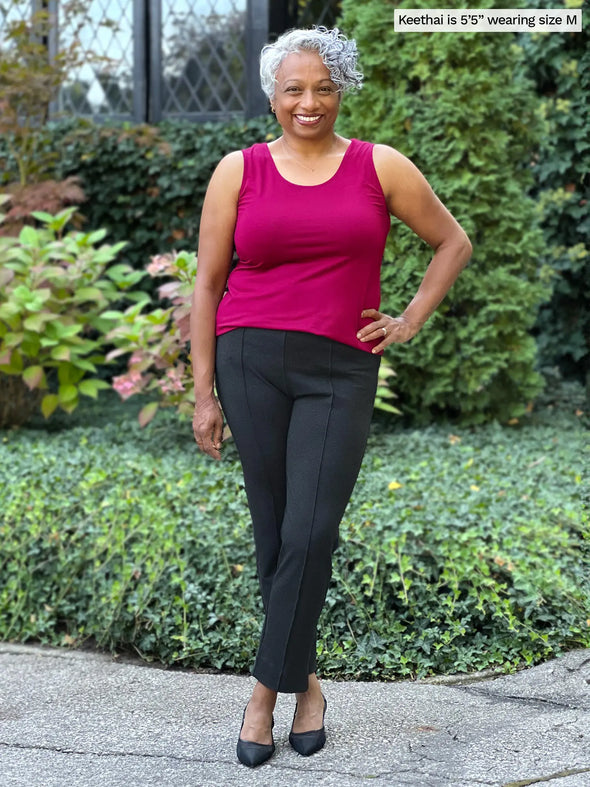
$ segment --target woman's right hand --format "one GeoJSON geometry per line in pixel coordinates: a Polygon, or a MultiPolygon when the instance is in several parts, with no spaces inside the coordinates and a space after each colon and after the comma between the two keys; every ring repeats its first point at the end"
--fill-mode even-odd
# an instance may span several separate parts
{"type": "Polygon", "coordinates": [[[223,415],[219,404],[215,396],[212,395],[204,399],[196,401],[193,419],[193,431],[198,447],[205,453],[215,459],[220,460],[221,456],[223,425],[223,415]]]}

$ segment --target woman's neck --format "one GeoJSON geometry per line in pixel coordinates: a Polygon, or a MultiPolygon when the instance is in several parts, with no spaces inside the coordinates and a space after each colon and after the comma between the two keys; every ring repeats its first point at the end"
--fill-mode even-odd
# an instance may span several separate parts
{"type": "Polygon", "coordinates": [[[341,144],[344,141],[334,133],[327,137],[319,139],[303,139],[299,137],[295,137],[284,134],[280,139],[280,145],[286,155],[290,154],[301,159],[318,159],[336,152],[340,152],[341,144]]]}

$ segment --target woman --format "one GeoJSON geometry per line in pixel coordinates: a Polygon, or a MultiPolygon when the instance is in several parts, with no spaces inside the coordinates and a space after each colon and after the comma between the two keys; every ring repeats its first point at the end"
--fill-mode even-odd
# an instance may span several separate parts
{"type": "Polygon", "coordinates": [[[292,30],[261,51],[261,81],[282,130],[279,139],[229,154],[220,162],[211,179],[203,207],[192,315],[192,358],[195,381],[194,436],[201,450],[219,460],[224,416],[214,394],[214,378],[223,410],[240,454],[254,530],[257,566],[265,617],[253,675],[258,679],[243,717],[236,753],[242,763],[255,767],[273,754],[273,712],[278,692],[295,692],[297,702],[289,741],[299,754],[310,755],[324,746],[325,701],[315,671],[316,627],[328,586],[339,523],[354,486],[366,444],[376,388],[380,354],[389,344],[405,342],[415,336],[446,294],[471,254],[468,238],[410,161],[391,147],[342,138],[333,131],[344,91],[361,85],[362,76],[356,69],[356,45],[334,29],[292,30]],[[392,215],[399,218],[430,245],[435,252],[415,297],[399,317],[379,312],[379,270],[392,215]],[[234,244],[240,261],[229,276],[234,244]]]}

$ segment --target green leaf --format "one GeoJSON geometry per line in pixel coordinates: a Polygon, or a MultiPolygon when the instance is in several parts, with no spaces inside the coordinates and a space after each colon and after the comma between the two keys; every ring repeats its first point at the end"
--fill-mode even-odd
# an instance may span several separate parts
{"type": "Polygon", "coordinates": [[[88,245],[95,245],[104,239],[107,234],[107,229],[99,229],[89,234],[87,238],[88,245]]]}
{"type": "Polygon", "coordinates": [[[94,263],[103,265],[109,263],[114,259],[116,255],[112,248],[107,246],[103,246],[96,250],[93,255],[93,261],[94,263]]]}
{"type": "Polygon", "coordinates": [[[42,211],[34,211],[30,213],[33,217],[47,224],[51,223],[54,217],[50,214],[46,212],[42,211]]]}
{"type": "Polygon", "coordinates": [[[79,399],[77,395],[75,398],[68,402],[60,403],[60,408],[67,413],[70,414],[75,410],[79,403],[79,399]]]}
{"type": "Polygon", "coordinates": [[[3,372],[7,374],[19,374],[23,372],[24,366],[23,359],[21,355],[18,351],[14,350],[11,354],[9,364],[0,364],[0,372],[3,372]]]}
{"type": "Polygon", "coordinates": [[[32,390],[38,387],[45,387],[45,376],[43,366],[29,366],[23,371],[22,378],[23,380],[30,390],[32,390]]]}
{"type": "Polygon", "coordinates": [[[60,363],[57,369],[59,383],[64,386],[69,385],[76,385],[84,376],[85,370],[70,362],[65,361],[60,363]]]}
{"type": "Polygon", "coordinates": [[[6,332],[4,336],[4,341],[3,343],[6,348],[13,348],[17,347],[22,344],[24,337],[24,332],[6,332]]]}
{"type": "Polygon", "coordinates": [[[48,322],[54,319],[54,315],[49,312],[38,312],[26,318],[23,324],[25,329],[36,332],[41,332],[47,323],[48,322]]]}
{"type": "Polygon", "coordinates": [[[74,362],[77,367],[86,371],[94,373],[97,371],[96,365],[89,360],[84,358],[76,358],[74,362]]]}
{"type": "Polygon", "coordinates": [[[24,226],[21,231],[19,235],[19,241],[25,246],[32,246],[36,248],[40,248],[40,234],[37,230],[32,227],[28,226],[24,226]]]}
{"type": "Polygon", "coordinates": [[[110,385],[104,381],[99,379],[87,379],[81,381],[78,387],[80,392],[85,395],[93,398],[97,398],[98,392],[101,390],[111,389],[110,385]]]}
{"type": "Polygon", "coordinates": [[[153,419],[157,411],[159,406],[158,402],[150,402],[142,408],[138,416],[138,419],[140,426],[144,427],[153,419]]]}
{"type": "Polygon", "coordinates": [[[73,298],[73,302],[84,302],[82,301],[100,302],[104,302],[104,294],[98,287],[83,287],[76,291],[73,298]]]}
{"type": "Polygon", "coordinates": [[[14,276],[14,271],[6,267],[0,268],[0,288],[4,287],[13,280],[14,276]]]}
{"type": "Polygon", "coordinates": [[[55,347],[53,347],[50,353],[50,357],[55,360],[69,361],[71,357],[71,348],[65,345],[58,345],[55,347]]]}
{"type": "Polygon", "coordinates": [[[58,392],[58,396],[60,406],[61,405],[69,403],[76,399],[78,394],[78,389],[76,385],[70,384],[59,385],[58,392]]]}
{"type": "Polygon", "coordinates": [[[57,395],[51,394],[46,394],[43,398],[41,404],[41,410],[43,414],[46,419],[53,413],[59,404],[59,400],[57,395]]]}
{"type": "Polygon", "coordinates": [[[5,320],[9,320],[20,313],[20,309],[18,305],[10,302],[7,302],[0,305],[0,319],[5,320]]]}
{"type": "Polygon", "coordinates": [[[60,339],[72,337],[80,333],[83,329],[83,324],[75,324],[65,325],[59,321],[55,321],[52,325],[55,330],[55,333],[60,339]]]}
{"type": "Polygon", "coordinates": [[[59,212],[56,216],[52,218],[50,225],[53,230],[57,232],[61,232],[67,223],[75,213],[78,208],[74,206],[65,209],[59,212]]]}
{"type": "Polygon", "coordinates": [[[110,266],[106,272],[106,275],[112,280],[117,283],[125,282],[129,274],[132,270],[128,265],[121,263],[114,265],[110,266]]]}

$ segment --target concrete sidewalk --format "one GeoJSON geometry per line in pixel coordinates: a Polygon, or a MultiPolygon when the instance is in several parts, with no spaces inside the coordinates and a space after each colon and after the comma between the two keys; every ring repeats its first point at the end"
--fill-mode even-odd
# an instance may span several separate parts
{"type": "Polygon", "coordinates": [[[166,787],[200,787],[236,785],[355,787],[362,784],[432,787],[511,786],[549,783],[558,787],[590,787],[590,650],[572,651],[558,660],[509,676],[492,679],[383,683],[323,682],[328,704],[326,723],[328,742],[324,750],[307,759],[292,751],[287,741],[294,705],[293,696],[280,695],[275,714],[276,753],[270,761],[254,771],[240,765],[234,754],[243,709],[253,685],[253,678],[169,671],[136,663],[122,663],[100,654],[0,643],[0,787],[126,787],[130,785],[166,787]]]}

